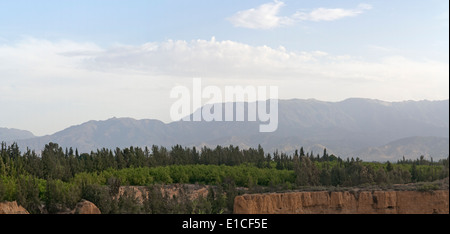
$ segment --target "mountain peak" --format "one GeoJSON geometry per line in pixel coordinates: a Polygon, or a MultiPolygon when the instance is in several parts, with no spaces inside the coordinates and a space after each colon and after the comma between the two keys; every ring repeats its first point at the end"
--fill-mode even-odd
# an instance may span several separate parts
{"type": "Polygon", "coordinates": [[[18,140],[27,139],[35,137],[35,136],[33,133],[29,131],[16,129],[12,128],[0,128],[0,141],[11,141],[18,140]]]}

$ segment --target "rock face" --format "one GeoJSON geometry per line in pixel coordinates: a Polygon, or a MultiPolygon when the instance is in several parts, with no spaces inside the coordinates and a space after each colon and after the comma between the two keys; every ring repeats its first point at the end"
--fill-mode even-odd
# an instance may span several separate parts
{"type": "Polygon", "coordinates": [[[101,214],[101,212],[98,207],[93,204],[93,203],[86,200],[82,200],[81,202],[77,203],[76,207],[73,212],[75,214],[101,214]]]}
{"type": "MultiPolygon", "coordinates": [[[[174,196],[178,197],[182,194],[186,195],[190,200],[194,200],[200,197],[206,198],[208,194],[210,186],[205,185],[183,184],[171,184],[169,185],[165,185],[159,188],[163,196],[173,197],[174,196]]],[[[120,186],[118,194],[115,198],[116,199],[126,194],[134,196],[134,197],[139,203],[143,203],[144,199],[147,197],[149,190],[144,186],[120,186]]]]}
{"type": "Polygon", "coordinates": [[[26,209],[21,206],[18,205],[16,201],[12,201],[14,202],[4,202],[0,203],[0,214],[29,214],[29,213],[26,209]]]}
{"type": "Polygon", "coordinates": [[[411,191],[383,191],[331,192],[326,191],[314,192],[299,192],[272,194],[249,194],[235,197],[234,214],[434,214],[449,214],[449,190],[438,190],[429,192],[411,191]]]}

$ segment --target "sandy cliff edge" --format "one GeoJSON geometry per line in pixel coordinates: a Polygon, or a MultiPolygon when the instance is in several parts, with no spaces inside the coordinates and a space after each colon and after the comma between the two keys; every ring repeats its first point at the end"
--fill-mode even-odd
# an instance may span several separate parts
{"type": "Polygon", "coordinates": [[[449,214],[449,190],[437,190],[424,192],[418,191],[363,191],[353,192],[349,191],[337,192],[322,191],[316,192],[300,192],[282,193],[260,194],[248,194],[236,197],[234,204],[234,213],[237,214],[449,214]]]}

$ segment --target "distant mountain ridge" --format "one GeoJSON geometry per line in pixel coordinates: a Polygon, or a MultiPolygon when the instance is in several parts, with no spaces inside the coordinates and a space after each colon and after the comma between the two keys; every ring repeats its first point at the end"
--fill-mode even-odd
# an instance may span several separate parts
{"type": "MultiPolygon", "coordinates": [[[[279,100],[279,121],[278,130],[272,133],[259,133],[259,122],[190,122],[178,121],[166,124],[158,120],[137,120],[130,118],[114,118],[103,121],[91,121],[65,129],[52,135],[23,140],[17,140],[20,146],[40,151],[49,142],[55,142],[64,147],[78,148],[79,152],[89,152],[103,147],[108,148],[136,146],[142,147],[156,145],[169,147],[178,144],[186,146],[205,146],[214,147],[218,145],[226,146],[231,144],[242,148],[257,147],[259,143],[268,153],[277,150],[287,152],[291,152],[303,146],[307,152],[320,153],[326,147],[328,152],[342,157],[355,156],[369,160],[381,160],[398,158],[400,152],[393,149],[389,151],[375,150],[376,147],[387,145],[395,146],[394,142],[405,138],[418,137],[413,145],[403,142],[411,147],[426,144],[408,153],[429,155],[435,158],[448,157],[449,117],[449,101],[421,101],[387,102],[377,100],[352,98],[339,102],[325,102],[312,99],[306,100],[297,99],[287,100],[279,100]],[[440,149],[430,153],[433,148],[426,146],[433,143],[431,139],[438,140],[440,149]],[[370,148],[379,154],[367,153],[370,148]]],[[[404,155],[413,158],[421,155],[404,155]]]]}
{"type": "Polygon", "coordinates": [[[34,134],[28,131],[24,130],[14,129],[4,128],[0,128],[0,141],[8,141],[19,140],[33,138],[36,136],[34,134]]]}
{"type": "Polygon", "coordinates": [[[444,157],[449,155],[449,138],[439,137],[432,137],[413,137],[403,138],[378,147],[370,147],[352,152],[349,156],[356,157],[361,157],[367,159],[378,160],[382,159],[387,160],[398,159],[404,157],[411,158],[411,156],[415,156],[417,158],[422,155],[429,159],[430,157],[436,158],[436,156],[442,156],[444,157]]]}

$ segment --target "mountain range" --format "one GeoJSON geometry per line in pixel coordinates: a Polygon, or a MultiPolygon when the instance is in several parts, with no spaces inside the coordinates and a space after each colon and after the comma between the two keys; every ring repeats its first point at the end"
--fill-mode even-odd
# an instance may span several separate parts
{"type": "MultiPolygon", "coordinates": [[[[396,160],[402,157],[415,159],[422,155],[436,159],[449,156],[449,101],[418,101],[388,102],[370,99],[353,98],[338,102],[328,102],[311,99],[305,100],[298,99],[286,100],[279,100],[278,129],[271,133],[259,133],[260,122],[248,121],[236,122],[177,121],[165,124],[161,121],[148,119],[140,120],[129,118],[113,118],[102,121],[91,121],[68,128],[51,135],[36,137],[27,131],[9,130],[0,128],[0,141],[17,142],[22,149],[28,148],[39,151],[50,142],[57,142],[60,146],[77,148],[81,152],[89,152],[101,148],[110,148],[136,146],[142,147],[156,145],[169,147],[179,144],[185,146],[210,147],[234,145],[243,148],[262,146],[266,152],[280,151],[290,153],[302,147],[308,152],[320,155],[325,147],[328,153],[332,153],[343,158],[352,157],[375,161],[396,160]]],[[[249,110],[245,102],[245,112],[249,110]]],[[[205,106],[196,111],[202,111],[205,106]]]]}

